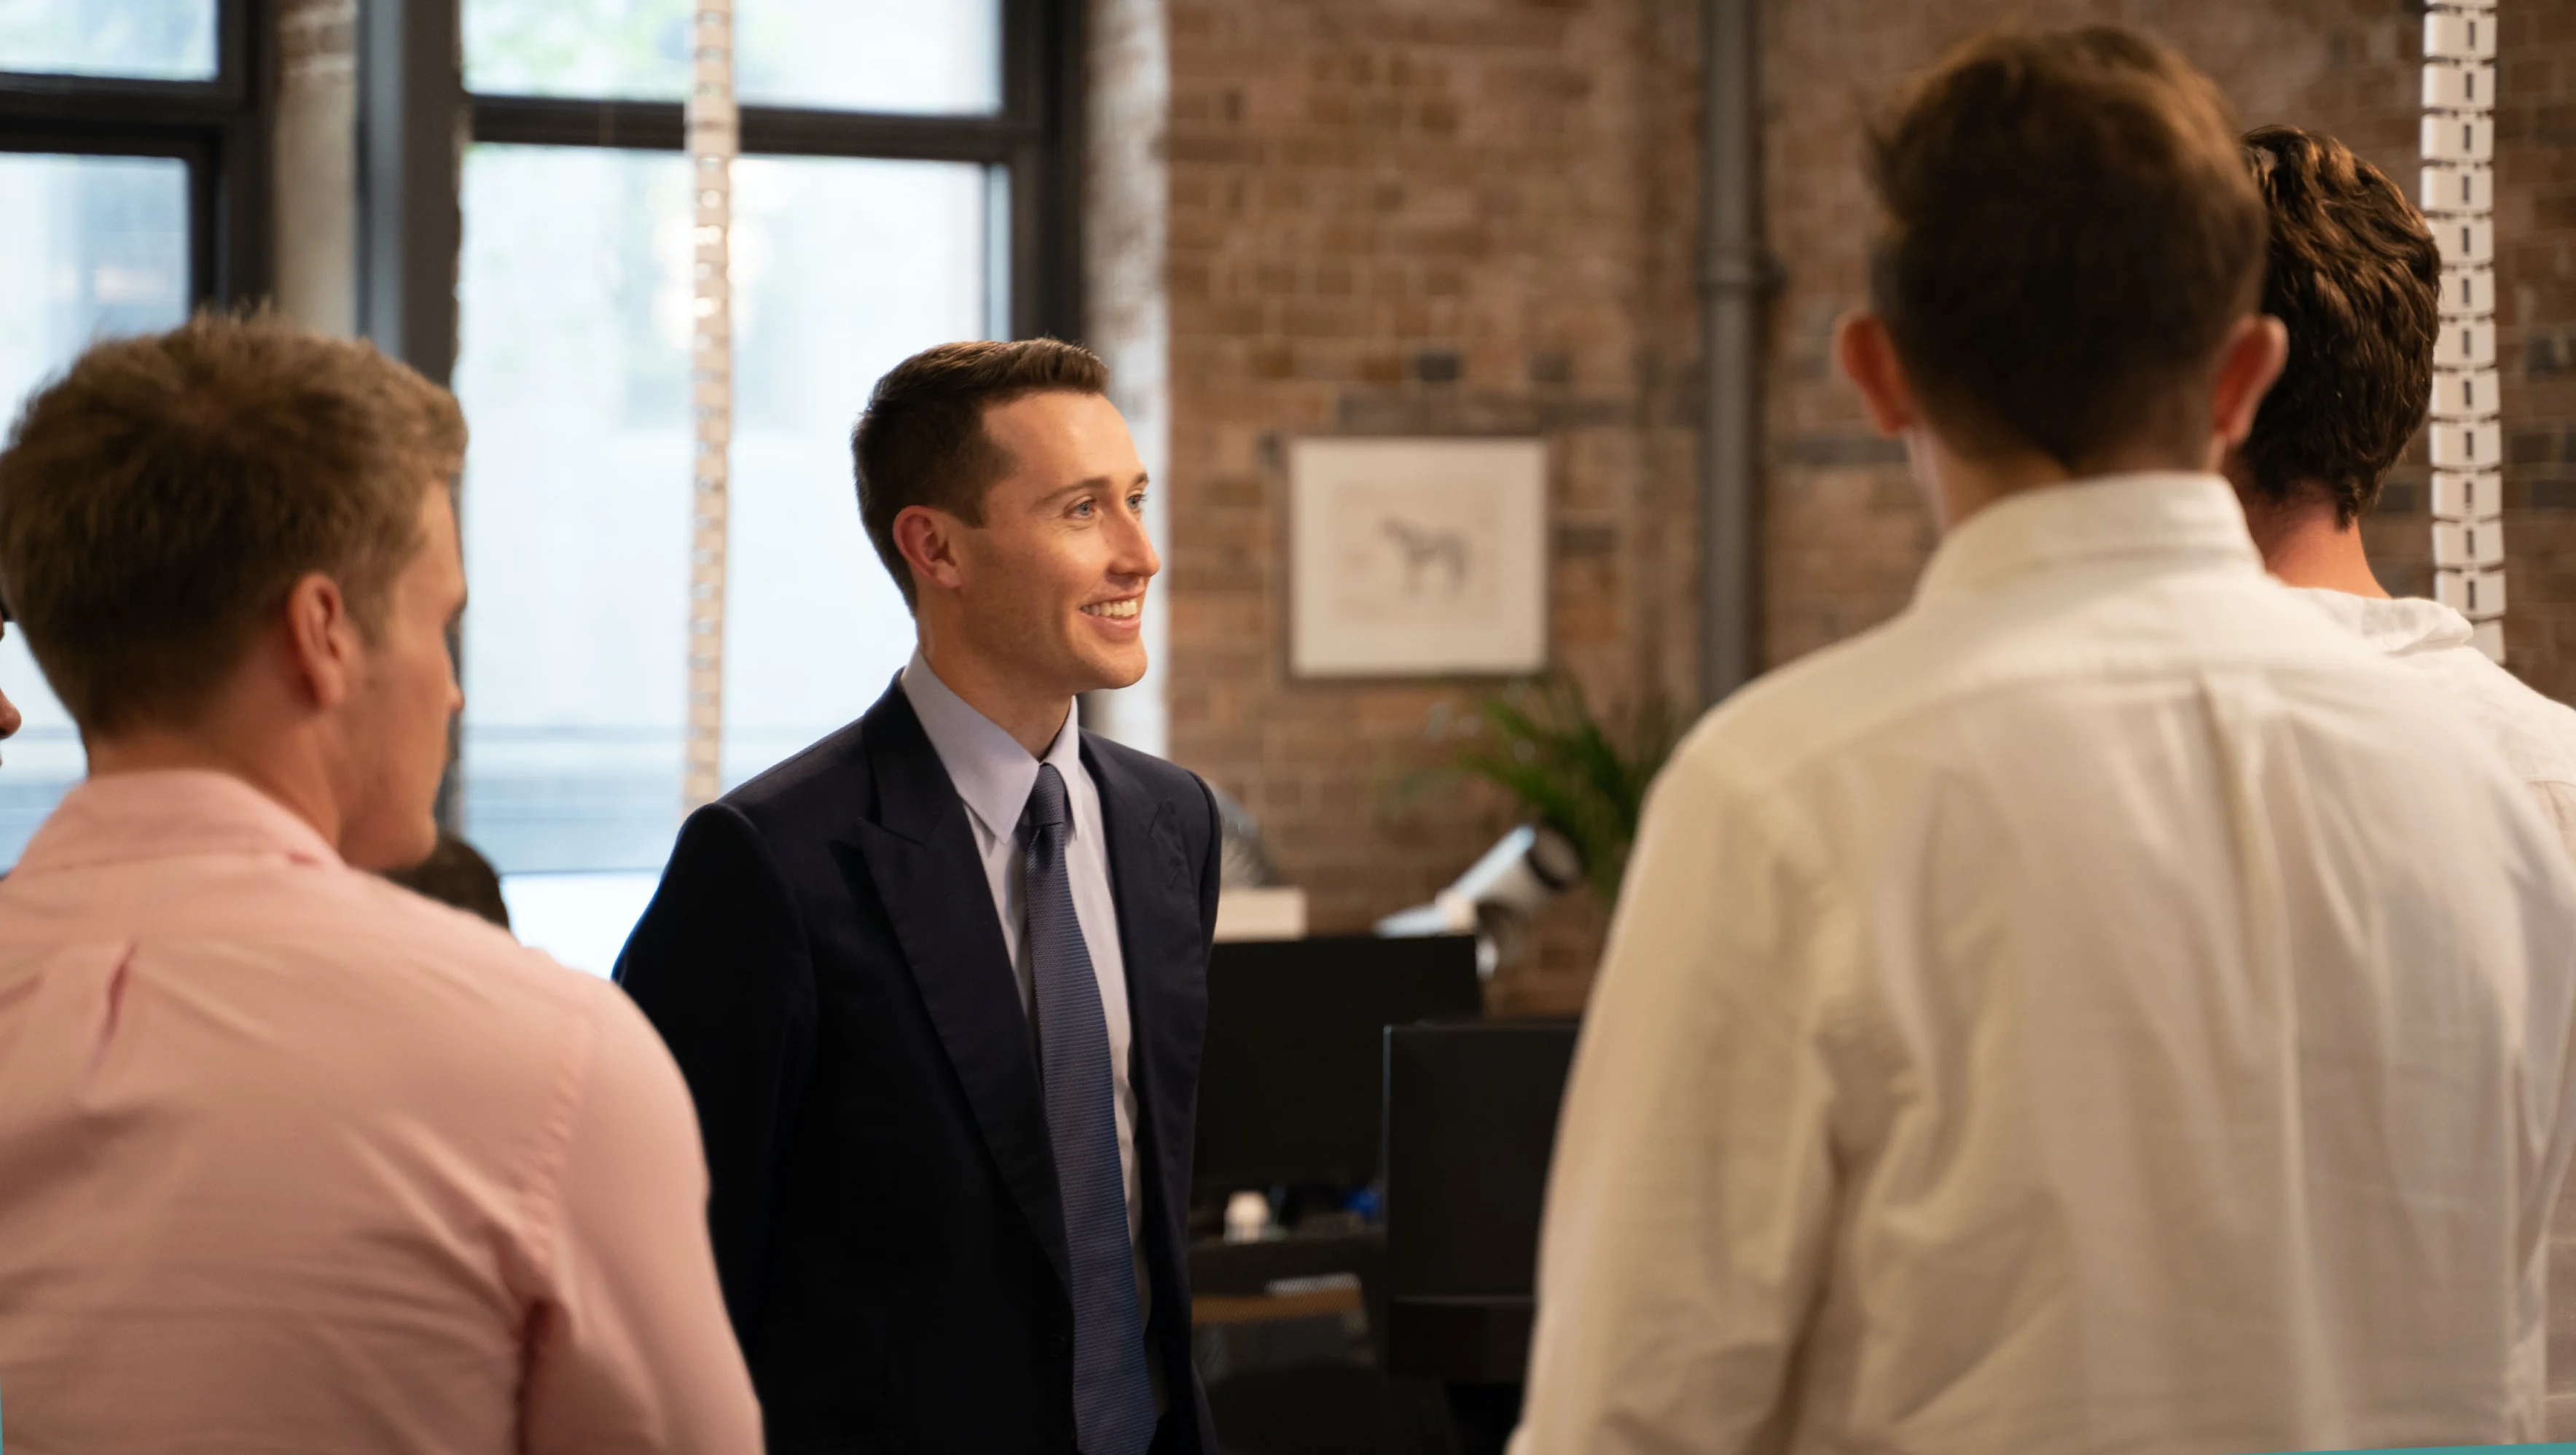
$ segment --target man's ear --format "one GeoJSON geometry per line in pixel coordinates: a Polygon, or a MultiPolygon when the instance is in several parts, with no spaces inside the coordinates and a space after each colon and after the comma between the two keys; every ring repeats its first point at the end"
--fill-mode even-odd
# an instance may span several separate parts
{"type": "Polygon", "coordinates": [[[1836,324],[1833,350],[1838,367],[1861,394],[1875,428],[1888,438],[1901,435],[1921,422],[1921,414],[1885,323],[1875,315],[1861,309],[1845,313],[1836,324]]]}
{"type": "Polygon", "coordinates": [[[958,546],[964,524],[949,513],[930,506],[906,506],[893,520],[890,533],[911,574],[916,591],[930,584],[953,591],[963,583],[958,546]]]}
{"type": "Polygon", "coordinates": [[[359,631],[337,582],[328,576],[314,571],[300,578],[289,591],[282,622],[287,660],[309,705],[328,711],[347,701],[355,686],[359,631]]]}
{"type": "Polygon", "coordinates": [[[2280,375],[2287,358],[2286,326],[2278,319],[2264,314],[2241,318],[2231,330],[2219,356],[2212,387],[2212,426],[2219,442],[2231,449],[2242,444],[2250,433],[2263,400],[2280,375]]]}

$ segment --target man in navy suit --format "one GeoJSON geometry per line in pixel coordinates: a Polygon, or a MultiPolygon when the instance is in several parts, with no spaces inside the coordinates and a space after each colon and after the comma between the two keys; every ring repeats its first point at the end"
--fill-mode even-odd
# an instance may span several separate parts
{"type": "Polygon", "coordinates": [[[912,608],[920,645],[906,670],[867,714],[690,817],[617,975],[666,1038],[694,1093],[711,1175],[710,1221],[728,1308],[763,1400],[771,1450],[1217,1455],[1204,1397],[1191,1370],[1185,1220],[1220,843],[1213,795],[1189,772],[1080,730],[1075,694],[1134,683],[1146,668],[1138,611],[1160,561],[1141,524],[1146,477],[1097,357],[1055,340],[943,345],[909,359],[881,379],[853,436],[861,518],[912,608]]]}

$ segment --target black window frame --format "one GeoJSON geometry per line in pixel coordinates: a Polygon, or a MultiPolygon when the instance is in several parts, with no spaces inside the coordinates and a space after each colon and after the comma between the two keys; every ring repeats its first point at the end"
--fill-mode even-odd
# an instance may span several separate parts
{"type": "MultiPolygon", "coordinates": [[[[685,151],[684,105],[680,102],[470,93],[464,85],[461,0],[361,0],[358,38],[357,312],[360,332],[434,382],[451,384],[456,359],[464,149],[474,143],[685,151]]],[[[744,104],[740,109],[740,155],[971,162],[1001,168],[1008,175],[1009,336],[1050,336],[1079,343],[1084,333],[1082,202],[1086,37],[1079,0],[1001,0],[1001,107],[984,114],[924,115],[744,104]]],[[[439,794],[438,821],[451,831],[460,828],[460,785],[453,761],[439,794]]]]}
{"type": "MultiPolygon", "coordinates": [[[[1060,0],[1001,0],[1001,105],[992,114],[904,114],[746,104],[740,108],[740,155],[971,162],[1004,169],[1009,179],[1009,331],[1012,337],[1052,336],[1076,341],[1082,333],[1081,145],[1084,48],[1082,6],[1060,0]]],[[[470,93],[452,71],[416,84],[451,92],[464,120],[454,130],[470,142],[680,152],[684,143],[683,103],[470,93]]],[[[459,0],[399,0],[406,7],[436,7],[444,35],[414,29],[407,53],[458,56],[459,0]]],[[[453,299],[453,245],[442,267],[431,265],[453,299]]]]}
{"type": "MultiPolygon", "coordinates": [[[[996,113],[955,115],[898,114],[745,104],[739,109],[741,155],[971,162],[1006,168],[1010,179],[1010,332],[1022,338],[1045,334],[1073,340],[1080,332],[1079,108],[1082,74],[1081,5],[1046,0],[1002,0],[1002,104],[996,113]]],[[[681,151],[685,141],[682,103],[467,94],[468,132],[474,142],[681,151]]]]}
{"type": "Polygon", "coordinates": [[[217,74],[208,81],[178,81],[0,70],[0,152],[177,159],[189,167],[190,305],[245,303],[266,298],[273,290],[270,156],[275,112],[276,39],[270,0],[217,0],[217,74]]]}

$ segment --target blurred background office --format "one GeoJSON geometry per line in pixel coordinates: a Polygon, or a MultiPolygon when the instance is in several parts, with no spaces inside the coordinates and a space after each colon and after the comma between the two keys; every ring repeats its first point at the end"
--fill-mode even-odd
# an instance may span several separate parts
{"type": "MultiPolygon", "coordinates": [[[[1350,1076],[1376,1076],[1379,1029],[1434,1012],[1562,1018],[1580,1010],[1642,776],[1679,725],[1743,678],[1883,620],[1905,604],[1933,531],[1896,447],[1875,437],[1827,363],[1829,327],[1863,292],[1857,119],[1890,86],[1986,24],[2111,19],[2155,30],[2228,88],[2248,126],[2278,120],[2334,134],[2401,179],[2415,176],[2424,7],[2395,0],[2168,5],[1895,0],[736,0],[742,159],[733,169],[734,403],[722,780],[735,784],[862,710],[906,657],[911,625],[858,528],[846,434],[872,380],[909,351],[949,338],[1057,333],[1102,352],[1157,486],[1152,523],[1168,565],[1148,608],[1153,675],[1083,709],[1088,723],[1200,772],[1240,806],[1244,935],[1365,936],[1387,919],[1481,935],[1482,976],[1459,980],[1469,939],[1412,961],[1422,998],[1348,1005],[1367,1035],[1350,1076]],[[1496,619],[1530,607],[1527,641],[1372,644],[1365,610],[1328,619],[1331,592],[1463,590],[1471,568],[1399,519],[1361,541],[1302,537],[1300,499],[1366,500],[1372,459],[1316,447],[1383,440],[1515,442],[1525,463],[1418,488],[1466,513],[1457,540],[1522,566],[1478,583],[1496,619]],[[1460,881],[1509,831],[1547,819],[1565,842],[1524,843],[1460,881]]],[[[461,496],[471,603],[459,647],[467,696],[446,821],[495,866],[518,934],[604,974],[666,856],[683,797],[691,527],[693,223],[681,107],[690,84],[689,0],[0,0],[0,398],[14,403],[94,336],[166,327],[199,303],[267,298],[311,327],[366,334],[458,392],[475,434],[461,496]]],[[[2494,151],[2512,669],[2559,698],[2576,686],[2576,0],[2502,0],[2494,151]]],[[[1386,1359],[1385,1328],[1339,1278],[1385,1275],[1383,1241],[1359,1253],[1198,1278],[1203,1295],[1307,1302],[1207,1305],[1211,1367],[1266,1368],[1301,1338],[1359,1363],[1386,1359]]],[[[1265,1168],[1261,1127],[1243,1121],[1248,1230],[1377,1228],[1390,1148],[1344,1141],[1265,1168]]],[[[82,771],[78,743],[15,635],[0,641],[0,678],[28,716],[0,774],[0,866],[82,771]]],[[[2428,591],[2427,472],[2418,449],[2364,528],[2392,591],[2428,591]]],[[[1242,1387],[1228,1443],[1285,1451],[1314,1401],[1242,1387]]],[[[1456,1055],[1547,1076],[1553,1050],[1481,1043],[1456,1055]]],[[[1473,1443],[1494,1415],[1470,1391],[1446,1403],[1447,1438],[1473,1443]]],[[[1387,1087],[1314,1089],[1369,1127],[1387,1087]]],[[[1246,1008],[1284,964],[1239,959],[1246,1008]]]]}
{"type": "MultiPolygon", "coordinates": [[[[874,376],[909,350],[949,337],[1055,331],[1104,350],[1162,483],[1158,673],[1094,720],[1204,773],[1248,810],[1317,931],[1353,931],[1429,898],[1525,812],[1518,796],[1448,768],[1501,676],[1297,674],[1290,659],[1289,477],[1294,443],[1311,437],[1508,435],[1544,445],[1545,665],[1584,684],[1596,716],[1702,701],[1706,627],[1744,634],[1736,672],[1783,661],[1897,610],[1930,538],[1893,447],[1870,436],[1826,365],[1826,330],[1861,289],[1853,122],[1867,99],[2001,11],[1977,0],[1712,6],[1688,0],[1093,0],[740,0],[744,159],[735,170],[736,404],[724,777],[736,782],[863,708],[905,655],[909,622],[866,549],[847,492],[846,429],[874,376]],[[1702,586],[1703,422],[1713,403],[1753,423],[1738,500],[1755,549],[1702,586]],[[1709,12],[1741,30],[1715,129],[1742,153],[1712,167],[1701,83],[1709,12]],[[1754,347],[1706,379],[1700,355],[1713,297],[1750,299],[1754,347]],[[1712,249],[1708,201],[1749,221],[1712,249]]],[[[163,326],[200,300],[268,296],[316,327],[368,332],[455,386],[476,430],[464,497],[472,609],[452,825],[496,864],[529,937],[599,970],[666,852],[680,790],[688,534],[690,227],[679,112],[689,73],[683,0],[0,0],[0,270],[0,393],[13,401],[93,334],[163,326]]],[[[2572,228],[2555,4],[2504,7],[2497,195],[2514,568],[2513,666],[2552,692],[2571,686],[2559,545],[2576,504],[2576,448],[2563,440],[2576,294],[2560,275],[2572,228]]],[[[2420,10],[2261,4],[2137,14],[2223,80],[2247,116],[2327,129],[2401,176],[2413,173],[2420,10]]],[[[10,858],[80,763],[65,722],[14,642],[0,665],[29,695],[29,727],[0,786],[0,859],[10,858]]],[[[1498,1010],[1577,1008],[1604,916],[1588,891],[1545,910],[1529,956],[1493,986],[1498,1010]]],[[[2420,466],[2370,527],[2391,587],[2422,590],[2427,568],[2420,466]]]]}

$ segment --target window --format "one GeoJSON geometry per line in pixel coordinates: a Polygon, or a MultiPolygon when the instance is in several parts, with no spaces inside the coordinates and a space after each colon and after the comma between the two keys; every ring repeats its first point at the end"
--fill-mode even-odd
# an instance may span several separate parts
{"type": "MultiPolygon", "coordinates": [[[[249,40],[266,14],[249,0],[0,0],[0,218],[0,279],[0,404],[13,414],[28,393],[96,338],[174,327],[197,303],[265,293],[265,130],[249,40]]],[[[0,642],[0,684],[27,718],[0,768],[0,864],[14,863],[31,834],[86,769],[75,731],[15,632],[0,642]]]]}
{"type": "MultiPolygon", "coordinates": [[[[457,799],[458,828],[500,868],[525,936],[588,968],[605,970],[666,857],[679,815],[683,763],[690,495],[690,209],[680,101],[690,66],[688,0],[461,0],[472,140],[463,161],[455,387],[474,431],[461,505],[471,603],[462,648],[466,693],[457,799]]],[[[742,150],[734,175],[735,364],[727,618],[724,780],[733,786],[863,712],[910,653],[911,622],[858,523],[846,436],[876,377],[906,354],[938,341],[1066,331],[1075,246],[1067,205],[1063,8],[1026,0],[735,0],[742,150]]]]}

